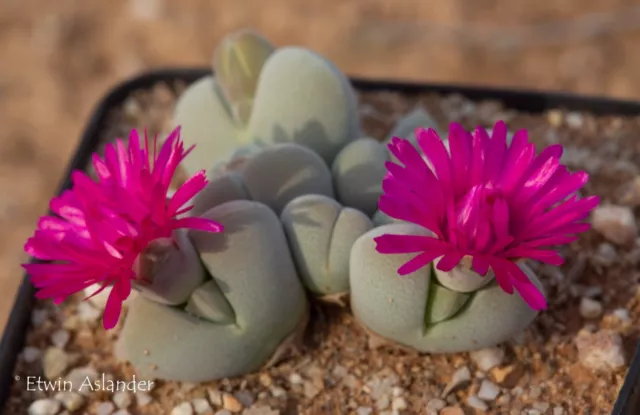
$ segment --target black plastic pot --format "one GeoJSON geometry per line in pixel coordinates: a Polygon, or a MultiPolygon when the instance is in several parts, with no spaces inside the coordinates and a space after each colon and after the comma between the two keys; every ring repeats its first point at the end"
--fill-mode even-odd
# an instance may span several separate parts
{"type": "MultiPolygon", "coordinates": [[[[391,81],[352,79],[355,88],[362,91],[390,90],[408,94],[428,92],[461,94],[472,100],[496,99],[503,102],[507,107],[530,113],[539,113],[552,108],[562,108],[599,114],[624,115],[640,115],[640,102],[613,100],[604,98],[544,92],[434,84],[411,84],[391,81]]],[[[90,156],[97,146],[101,130],[106,124],[109,111],[120,104],[135,90],[148,88],[159,82],[180,80],[190,83],[210,73],[210,69],[168,69],[148,73],[123,83],[116,87],[99,103],[82,136],[75,154],[68,168],[59,192],[69,187],[71,170],[84,168],[90,160],[90,156]]],[[[29,325],[35,290],[25,277],[20,287],[0,345],[0,409],[4,408],[13,380],[14,365],[23,346],[29,325]]],[[[640,415],[640,344],[639,344],[613,411],[613,415],[640,415]]]]}

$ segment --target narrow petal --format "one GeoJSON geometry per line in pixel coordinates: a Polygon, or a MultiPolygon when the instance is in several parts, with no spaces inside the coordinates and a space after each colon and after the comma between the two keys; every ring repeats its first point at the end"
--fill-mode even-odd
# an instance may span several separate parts
{"type": "Polygon", "coordinates": [[[185,228],[207,232],[215,233],[222,232],[224,229],[223,225],[217,222],[210,219],[199,217],[185,217],[173,221],[172,224],[173,229],[185,228]]]}
{"type": "Polygon", "coordinates": [[[407,275],[415,272],[431,263],[436,258],[442,255],[442,252],[434,251],[428,251],[420,254],[413,258],[409,261],[402,265],[398,270],[398,275],[407,275]]]}
{"type": "Polygon", "coordinates": [[[419,235],[384,234],[375,238],[377,253],[389,254],[412,253],[433,250],[437,250],[441,253],[446,247],[446,243],[432,237],[419,235]]]}

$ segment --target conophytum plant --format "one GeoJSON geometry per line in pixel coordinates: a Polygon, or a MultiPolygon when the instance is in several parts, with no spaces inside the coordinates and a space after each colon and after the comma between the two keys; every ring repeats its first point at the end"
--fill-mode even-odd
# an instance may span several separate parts
{"type": "Polygon", "coordinates": [[[309,317],[309,298],[330,301],[347,297],[357,321],[370,333],[395,344],[433,353],[468,351],[499,343],[522,331],[547,304],[541,283],[526,264],[527,259],[559,265],[563,259],[548,246],[569,243],[589,227],[583,221],[599,201],[596,197],[579,198],[575,194],[588,178],[584,172],[571,173],[559,163],[561,146],[550,146],[537,156],[524,130],[509,137],[504,123],[498,122],[491,131],[479,127],[472,134],[453,123],[445,139],[427,112],[420,107],[401,120],[383,143],[360,134],[354,93],[344,75],[321,56],[302,48],[276,48],[256,33],[245,31],[226,37],[214,54],[214,74],[193,83],[179,99],[175,113],[176,128],[150,163],[151,145],[133,130],[128,141],[107,146],[104,157],[94,156],[97,183],[81,172],[73,173],[74,188],[51,202],[55,216],[44,217],[25,248],[33,256],[54,263],[25,265],[40,297],[61,300],[80,289],[104,299],[106,329],[117,326],[125,300],[128,310],[117,346],[117,354],[134,365],[138,373],[155,378],[197,382],[242,375],[271,364],[298,344],[309,317]],[[192,177],[170,197],[169,182],[179,163],[192,177]]]}

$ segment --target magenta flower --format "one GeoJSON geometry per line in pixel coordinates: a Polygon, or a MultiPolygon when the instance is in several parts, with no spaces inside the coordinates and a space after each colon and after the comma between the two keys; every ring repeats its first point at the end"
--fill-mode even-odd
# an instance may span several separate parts
{"type": "Polygon", "coordinates": [[[97,183],[81,170],[72,173],[72,187],[50,201],[50,209],[56,216],[45,216],[40,219],[35,234],[25,243],[25,251],[35,258],[49,262],[23,265],[37,290],[36,297],[41,299],[52,298],[57,305],[68,296],[97,283],[102,285],[93,295],[112,285],[103,317],[104,329],[114,328],[119,318],[123,302],[130,294],[133,280],[142,280],[147,276],[138,276],[135,271],[139,256],[151,242],[160,238],[172,238],[174,229],[187,228],[210,232],[220,232],[224,229],[219,223],[201,217],[177,217],[190,210],[192,206],[182,207],[207,185],[205,171],[198,172],[179,188],[170,200],[167,196],[170,183],[179,164],[194,147],[185,151],[178,126],[168,137],[158,153],[156,136],[151,150],[146,132],[142,147],[137,130],[131,131],[127,146],[120,140],[106,146],[104,160],[97,154],[93,154],[93,163],[98,179],[97,183]]]}
{"type": "Polygon", "coordinates": [[[449,134],[449,152],[434,130],[416,129],[417,141],[423,157],[409,141],[394,137],[388,147],[404,167],[387,161],[387,174],[383,182],[383,194],[379,201],[379,209],[391,217],[419,225],[432,232],[432,236],[386,234],[376,238],[377,251],[384,254],[419,253],[398,269],[399,274],[406,275],[438,259],[436,268],[447,273],[461,262],[469,264],[474,271],[484,277],[491,268],[500,287],[511,295],[515,288],[532,309],[539,310],[547,307],[545,298],[515,262],[522,259],[530,259],[553,265],[561,265],[564,259],[550,247],[569,243],[577,239],[577,234],[588,230],[591,225],[583,222],[600,201],[596,196],[580,198],[577,192],[589,179],[585,172],[571,173],[559,162],[563,148],[559,145],[549,146],[538,155],[525,130],[515,132],[511,145],[507,144],[507,128],[501,120],[493,128],[492,137],[479,126],[472,135],[455,122],[451,124],[449,134]]]}

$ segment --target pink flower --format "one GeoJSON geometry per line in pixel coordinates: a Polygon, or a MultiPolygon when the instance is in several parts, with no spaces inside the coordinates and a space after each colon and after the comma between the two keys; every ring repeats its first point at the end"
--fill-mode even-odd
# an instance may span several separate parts
{"type": "Polygon", "coordinates": [[[449,134],[449,152],[434,130],[416,129],[417,141],[423,157],[409,141],[394,137],[388,147],[404,167],[387,161],[387,174],[383,182],[383,194],[379,201],[379,209],[391,217],[419,225],[432,232],[432,236],[386,234],[376,238],[377,251],[384,254],[417,253],[415,257],[399,268],[399,274],[404,275],[411,273],[439,258],[436,268],[447,273],[464,259],[476,273],[484,276],[492,269],[500,288],[511,295],[516,289],[532,309],[539,310],[547,307],[545,298],[514,261],[530,259],[561,266],[564,258],[548,247],[569,243],[577,239],[577,234],[588,230],[591,225],[582,222],[599,203],[598,197],[580,198],[577,192],[589,179],[585,172],[571,173],[559,162],[563,148],[559,145],[549,146],[538,155],[525,130],[516,131],[511,145],[507,145],[507,128],[500,120],[493,128],[492,137],[479,126],[472,135],[455,122],[451,124],[449,134]]]}
{"type": "Polygon", "coordinates": [[[172,238],[174,229],[187,228],[211,232],[222,232],[223,226],[209,219],[194,217],[177,218],[181,214],[190,210],[192,206],[182,207],[207,185],[204,171],[199,172],[182,185],[169,200],[167,196],[171,180],[179,164],[194,147],[185,151],[178,126],[168,137],[158,153],[156,136],[151,150],[146,132],[143,147],[137,131],[131,131],[127,146],[120,140],[106,146],[103,160],[98,154],[93,154],[93,163],[98,179],[97,183],[81,170],[72,172],[72,187],[50,201],[50,209],[56,216],[45,216],[40,219],[35,234],[25,243],[25,252],[47,263],[23,264],[38,292],[35,297],[42,299],[53,298],[57,305],[68,296],[99,282],[102,286],[93,295],[112,285],[103,317],[104,329],[114,328],[119,318],[123,302],[130,295],[133,279],[140,279],[134,270],[138,257],[152,241],[162,238],[172,238]]]}

